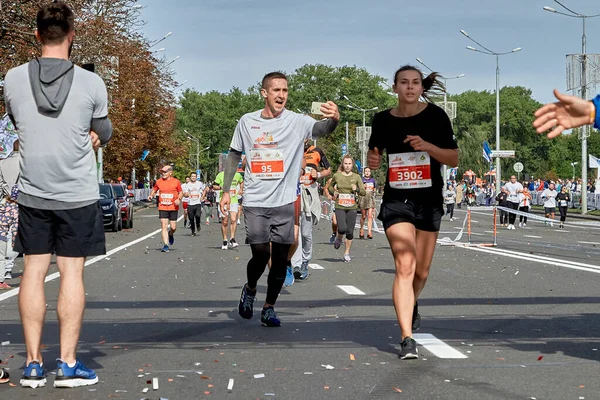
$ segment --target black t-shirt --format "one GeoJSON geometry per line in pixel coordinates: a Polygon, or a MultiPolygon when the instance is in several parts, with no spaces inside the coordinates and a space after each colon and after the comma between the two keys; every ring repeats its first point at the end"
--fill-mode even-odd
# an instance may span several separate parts
{"type": "Polygon", "coordinates": [[[385,150],[388,162],[388,169],[383,198],[383,202],[410,200],[425,204],[441,205],[443,201],[443,181],[440,162],[432,157],[428,153],[415,151],[409,143],[403,143],[408,135],[420,136],[423,140],[443,149],[454,149],[458,148],[449,118],[441,108],[433,104],[428,104],[425,109],[418,114],[410,117],[397,117],[392,115],[390,110],[385,110],[374,115],[372,123],[372,132],[369,142],[369,149],[377,148],[381,153],[385,150]]]}

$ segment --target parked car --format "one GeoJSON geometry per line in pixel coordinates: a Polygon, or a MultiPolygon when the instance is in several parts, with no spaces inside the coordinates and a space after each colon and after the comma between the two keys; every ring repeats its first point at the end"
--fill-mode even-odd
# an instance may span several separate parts
{"type": "Polygon", "coordinates": [[[112,232],[116,232],[122,229],[122,221],[120,213],[120,207],[112,185],[109,184],[99,183],[100,205],[102,210],[104,227],[109,228],[112,232]]]}
{"type": "Polygon", "coordinates": [[[119,203],[119,207],[121,211],[122,226],[126,229],[129,229],[133,227],[133,194],[126,190],[125,186],[118,184],[113,184],[113,189],[119,203]]]}

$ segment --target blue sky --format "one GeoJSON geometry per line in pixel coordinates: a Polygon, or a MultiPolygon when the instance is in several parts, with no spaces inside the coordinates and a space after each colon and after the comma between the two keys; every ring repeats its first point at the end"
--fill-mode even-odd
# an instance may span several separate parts
{"type": "MultiPolygon", "coordinates": [[[[467,50],[466,45],[474,45],[458,31],[463,29],[488,48],[500,52],[522,47],[523,51],[500,57],[501,86],[521,85],[532,89],[534,98],[542,102],[552,101],[552,88],[565,89],[566,54],[581,53],[582,21],[542,11],[542,6],[560,7],[552,0],[435,0],[423,1],[391,0],[278,0],[139,0],[143,4],[142,19],[147,22],[142,31],[150,40],[158,40],[171,30],[174,34],[153,48],[166,48],[164,55],[168,61],[181,56],[172,66],[179,82],[189,81],[183,86],[203,92],[212,90],[227,91],[235,86],[245,89],[259,81],[265,73],[274,70],[292,71],[303,64],[353,65],[366,68],[369,72],[389,78],[398,67],[407,63],[416,64],[417,56],[434,69],[448,76],[467,74],[464,78],[448,81],[448,91],[454,93],[470,90],[495,90],[495,58],[467,50]]],[[[587,22],[587,53],[600,53],[600,17],[587,22]]],[[[600,0],[564,0],[564,4],[583,14],[600,14],[600,0]]]]}

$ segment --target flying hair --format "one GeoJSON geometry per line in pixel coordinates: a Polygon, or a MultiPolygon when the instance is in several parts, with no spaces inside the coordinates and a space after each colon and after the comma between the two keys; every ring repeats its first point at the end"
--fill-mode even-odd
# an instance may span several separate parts
{"type": "Polygon", "coordinates": [[[423,92],[422,96],[427,102],[432,103],[432,97],[441,96],[445,93],[446,89],[440,78],[442,77],[438,72],[433,72],[423,78],[423,73],[418,68],[411,65],[404,65],[395,72],[394,77],[394,84],[397,84],[397,80],[398,76],[401,72],[408,71],[415,71],[419,73],[422,80],[423,92]]]}

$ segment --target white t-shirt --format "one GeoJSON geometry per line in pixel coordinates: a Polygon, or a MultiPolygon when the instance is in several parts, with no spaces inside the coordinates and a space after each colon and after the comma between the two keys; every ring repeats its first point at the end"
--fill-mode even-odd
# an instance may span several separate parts
{"type": "MultiPolygon", "coordinates": [[[[188,191],[188,183],[183,183],[181,184],[182,188],[182,192],[184,193],[187,193],[188,191]]],[[[182,202],[187,203],[189,202],[189,197],[184,197],[186,196],[182,197],[182,202]]]]}
{"type": "Polygon", "coordinates": [[[513,182],[509,182],[504,185],[504,187],[508,190],[508,194],[507,201],[514,203],[519,203],[519,199],[518,192],[523,190],[523,188],[522,184],[518,182],[512,183],[513,182]]]}
{"type": "Polygon", "coordinates": [[[292,203],[296,200],[296,192],[299,172],[301,168],[304,152],[304,140],[312,138],[312,130],[316,120],[306,115],[300,114],[285,109],[277,118],[266,119],[261,116],[262,110],[246,114],[242,117],[236,127],[230,147],[234,150],[246,153],[246,164],[244,178],[244,206],[273,208],[292,203]]]}
{"type": "Polygon", "coordinates": [[[444,193],[444,203],[447,204],[454,204],[456,200],[456,194],[454,190],[446,190],[444,193]]]}
{"type": "Polygon", "coordinates": [[[201,203],[201,199],[205,186],[200,180],[195,182],[191,182],[188,184],[186,184],[186,188],[183,190],[190,193],[189,201],[189,205],[197,205],[201,203]]]}
{"type": "Polygon", "coordinates": [[[545,189],[542,193],[542,198],[545,198],[544,207],[547,208],[555,208],[556,206],[556,201],[557,191],[555,190],[545,189]]]}

